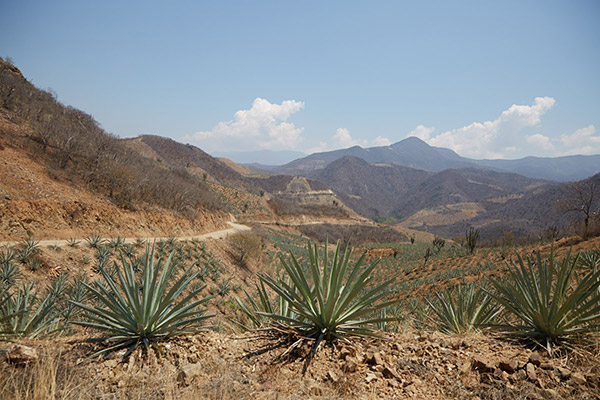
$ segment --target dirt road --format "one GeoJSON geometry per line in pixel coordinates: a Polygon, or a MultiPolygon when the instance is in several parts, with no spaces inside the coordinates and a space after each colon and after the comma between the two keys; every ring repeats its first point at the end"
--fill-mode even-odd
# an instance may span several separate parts
{"type": "MultiPolygon", "coordinates": [[[[250,230],[251,228],[245,225],[232,222],[228,222],[231,228],[206,233],[198,235],[176,237],[179,240],[190,240],[195,239],[200,240],[217,239],[221,239],[231,234],[238,232],[250,230]]],[[[40,246],[63,246],[68,245],[68,240],[43,240],[38,242],[40,246]]],[[[132,243],[141,238],[145,240],[155,241],[166,240],[171,237],[133,237],[124,239],[125,243],[132,243]]],[[[23,242],[21,241],[7,241],[5,242],[0,242],[0,247],[5,246],[13,246],[23,242]]],[[[81,242],[85,241],[85,237],[76,239],[81,242]]]]}

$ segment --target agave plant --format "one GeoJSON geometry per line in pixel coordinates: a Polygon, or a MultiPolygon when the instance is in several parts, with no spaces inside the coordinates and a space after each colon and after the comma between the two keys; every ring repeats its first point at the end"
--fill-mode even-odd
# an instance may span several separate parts
{"type": "Polygon", "coordinates": [[[115,281],[104,268],[100,270],[104,280],[102,284],[92,285],[82,282],[97,298],[99,306],[90,306],[80,302],[72,302],[85,311],[82,321],[75,322],[80,325],[102,331],[105,335],[95,340],[114,344],[94,354],[94,356],[111,351],[129,347],[127,355],[141,344],[147,348],[151,343],[177,335],[195,332],[202,328],[200,323],[211,317],[198,307],[211,297],[195,300],[204,286],[192,290],[186,291],[191,282],[196,278],[197,272],[192,271],[192,266],[179,274],[176,266],[172,261],[173,253],[165,259],[161,258],[155,261],[154,248],[147,247],[142,275],[139,281],[130,262],[121,253],[121,266],[115,263],[116,275],[115,281]]]}
{"type": "Polygon", "coordinates": [[[527,258],[526,264],[519,255],[518,260],[510,266],[508,279],[491,281],[496,291],[490,295],[504,307],[506,311],[514,319],[502,324],[491,325],[504,333],[514,337],[530,339],[542,345],[551,353],[554,347],[561,344],[570,344],[585,338],[585,335],[600,328],[600,271],[592,271],[581,277],[576,277],[576,267],[578,263],[578,257],[571,258],[570,253],[560,261],[554,258],[553,250],[546,259],[542,259],[539,251],[535,258],[527,258]]]}
{"type": "Polygon", "coordinates": [[[22,276],[22,275],[17,264],[11,261],[3,263],[0,262],[0,288],[5,287],[10,287],[14,285],[22,276]]]}
{"type": "MultiPolygon", "coordinates": [[[[274,302],[270,298],[263,281],[261,280],[256,285],[258,301],[255,301],[253,297],[244,290],[246,297],[246,302],[241,301],[238,297],[234,297],[236,302],[249,322],[245,325],[244,321],[234,320],[233,322],[245,330],[265,328],[271,320],[263,314],[275,314],[284,316],[288,318],[292,317],[292,313],[289,306],[289,302],[279,294],[274,302]]],[[[289,284],[289,278],[287,283],[289,284]]]]}
{"type": "Polygon", "coordinates": [[[111,238],[108,244],[108,247],[113,248],[111,249],[117,250],[121,249],[125,244],[125,241],[123,237],[119,236],[113,238],[111,238]]]}
{"type": "Polygon", "coordinates": [[[13,262],[17,257],[17,253],[14,248],[10,247],[8,248],[3,248],[0,252],[0,265],[1,265],[13,262]]]}
{"type": "Polygon", "coordinates": [[[95,249],[97,249],[97,264],[95,270],[99,270],[106,267],[108,265],[110,258],[113,254],[113,250],[108,246],[99,246],[95,249]]]}
{"type": "Polygon", "coordinates": [[[106,241],[98,234],[96,234],[92,233],[89,237],[85,239],[87,243],[88,247],[97,249],[106,241]]]}
{"type": "Polygon", "coordinates": [[[10,333],[6,327],[9,326],[11,320],[16,317],[15,313],[7,313],[8,309],[4,306],[9,302],[9,296],[8,289],[0,287],[0,341],[8,339],[10,333]]]}
{"type": "Polygon", "coordinates": [[[7,318],[2,324],[2,330],[5,337],[10,338],[26,337],[33,338],[37,338],[58,330],[59,316],[55,311],[55,306],[58,299],[53,293],[49,292],[39,301],[38,295],[33,289],[33,283],[19,287],[15,293],[7,295],[0,305],[0,320],[7,318]]]}
{"type": "Polygon", "coordinates": [[[64,318],[65,322],[69,323],[79,316],[83,310],[73,303],[81,303],[86,304],[94,298],[86,286],[89,282],[85,274],[83,272],[74,278],[72,282],[68,284],[64,290],[64,294],[67,300],[67,301],[61,303],[60,313],[64,318]]]}
{"type": "Polygon", "coordinates": [[[581,253],[579,259],[580,266],[594,270],[598,269],[600,266],[600,249],[596,249],[581,253]]]}
{"type": "Polygon", "coordinates": [[[28,238],[22,242],[22,247],[18,256],[20,262],[27,263],[31,258],[33,256],[37,254],[41,251],[40,249],[39,242],[33,238],[28,238]]]}
{"type": "Polygon", "coordinates": [[[398,302],[396,301],[380,301],[387,296],[386,288],[392,280],[370,287],[372,273],[380,260],[362,268],[366,252],[352,265],[351,260],[352,249],[347,246],[343,252],[339,240],[335,252],[331,259],[326,244],[324,253],[320,254],[316,244],[308,242],[308,273],[303,267],[294,254],[290,252],[290,261],[281,258],[282,266],[291,283],[280,279],[276,280],[266,275],[259,275],[261,280],[272,289],[288,303],[292,314],[287,316],[277,312],[265,312],[261,314],[300,333],[304,337],[315,339],[315,344],[307,360],[308,362],[323,341],[331,342],[336,339],[347,341],[349,336],[363,336],[376,337],[376,323],[396,319],[377,316],[378,311],[398,302]]]}
{"type": "Polygon", "coordinates": [[[442,292],[436,292],[437,302],[427,301],[437,317],[435,323],[438,329],[445,333],[461,335],[473,331],[477,331],[483,326],[490,323],[500,311],[501,307],[492,305],[492,298],[480,288],[476,289],[473,285],[460,285],[454,290],[448,289],[442,292]]]}

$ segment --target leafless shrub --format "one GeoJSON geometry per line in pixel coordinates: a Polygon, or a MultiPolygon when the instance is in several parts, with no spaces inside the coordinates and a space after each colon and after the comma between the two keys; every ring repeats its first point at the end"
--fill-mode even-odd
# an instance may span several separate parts
{"type": "Polygon", "coordinates": [[[238,263],[245,267],[250,260],[259,258],[260,256],[262,246],[260,238],[254,235],[246,233],[237,233],[230,236],[229,237],[230,252],[238,263]]]}
{"type": "Polygon", "coordinates": [[[0,106],[5,109],[12,122],[29,127],[27,135],[21,135],[21,139],[40,160],[46,162],[52,175],[84,185],[95,191],[108,196],[117,206],[133,209],[142,204],[157,205],[180,213],[193,215],[196,209],[218,209],[222,207],[218,199],[205,183],[182,170],[171,170],[160,167],[123,145],[120,140],[104,131],[92,116],[72,107],[61,105],[54,94],[36,88],[24,78],[16,67],[0,60],[0,106]]]}

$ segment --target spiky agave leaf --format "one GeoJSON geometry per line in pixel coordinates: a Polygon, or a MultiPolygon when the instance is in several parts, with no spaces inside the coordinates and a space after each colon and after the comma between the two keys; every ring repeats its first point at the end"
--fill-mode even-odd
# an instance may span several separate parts
{"type": "Polygon", "coordinates": [[[580,266],[594,270],[598,269],[600,266],[600,249],[592,250],[585,252],[580,253],[579,262],[580,266]]]}
{"type": "Polygon", "coordinates": [[[0,287],[0,341],[9,340],[13,337],[12,332],[11,326],[10,322],[18,315],[23,312],[15,312],[10,309],[7,304],[10,300],[10,295],[7,288],[0,287]]]}
{"type": "Polygon", "coordinates": [[[543,345],[551,353],[554,346],[561,344],[571,344],[584,338],[586,334],[600,329],[600,294],[598,290],[600,283],[600,271],[591,271],[579,279],[575,279],[575,272],[579,257],[572,258],[569,252],[561,261],[554,259],[554,254],[552,250],[548,258],[543,259],[538,251],[536,258],[526,258],[527,264],[519,255],[517,262],[509,266],[509,275],[507,280],[490,280],[496,291],[490,294],[515,319],[504,324],[490,325],[511,336],[530,339],[543,345]]]}
{"type": "Polygon", "coordinates": [[[276,314],[288,317],[292,316],[288,301],[279,294],[274,302],[270,298],[264,283],[261,279],[256,285],[256,290],[258,298],[256,301],[248,292],[244,291],[247,300],[244,302],[237,297],[234,298],[240,309],[244,315],[248,320],[248,325],[242,321],[233,319],[233,323],[245,330],[265,328],[271,320],[263,314],[276,314]]]}
{"type": "Polygon", "coordinates": [[[199,306],[208,301],[212,296],[194,300],[205,286],[186,291],[191,282],[196,278],[198,272],[192,272],[192,265],[177,276],[178,267],[173,261],[173,252],[166,259],[160,258],[155,261],[154,254],[154,246],[146,248],[141,283],[137,280],[133,266],[122,253],[120,266],[115,263],[116,275],[115,281],[105,269],[100,270],[104,280],[103,284],[93,285],[83,283],[97,298],[99,306],[91,306],[73,301],[73,303],[86,311],[82,320],[75,323],[104,332],[104,336],[94,340],[116,343],[114,345],[99,352],[93,356],[113,350],[129,347],[131,351],[141,344],[147,347],[150,343],[173,336],[196,332],[203,327],[199,324],[209,318],[199,306]]]}
{"type": "Polygon", "coordinates": [[[57,330],[60,317],[55,311],[55,306],[59,298],[52,293],[48,293],[40,300],[38,300],[38,294],[33,291],[33,284],[20,286],[15,293],[6,295],[4,301],[0,302],[0,315],[5,316],[12,316],[3,321],[3,331],[5,336],[11,338],[27,337],[32,338],[37,338],[57,330]]]}
{"type": "Polygon", "coordinates": [[[15,284],[22,276],[22,275],[17,264],[11,261],[5,262],[0,262],[0,287],[4,287],[8,288],[15,284]]]}
{"type": "Polygon", "coordinates": [[[436,292],[437,302],[427,301],[437,317],[434,322],[441,331],[445,333],[459,335],[478,330],[483,326],[491,323],[492,321],[500,311],[501,307],[497,305],[492,305],[492,298],[480,288],[476,289],[473,285],[460,285],[454,290],[449,289],[442,292],[436,292]]]}
{"type": "Polygon", "coordinates": [[[315,352],[321,342],[337,339],[347,340],[348,336],[375,336],[376,323],[396,319],[378,317],[376,312],[398,302],[396,301],[378,302],[387,296],[386,289],[391,280],[369,288],[377,261],[363,268],[365,253],[352,266],[350,262],[352,251],[348,246],[342,252],[339,240],[331,262],[326,245],[323,255],[319,254],[318,245],[308,242],[308,271],[306,272],[294,254],[290,252],[290,261],[281,258],[282,267],[290,279],[289,283],[281,279],[276,280],[266,275],[260,275],[261,280],[289,303],[289,307],[294,314],[288,316],[275,313],[262,313],[266,316],[280,323],[301,331],[303,335],[315,339],[315,345],[311,354],[315,352]]]}

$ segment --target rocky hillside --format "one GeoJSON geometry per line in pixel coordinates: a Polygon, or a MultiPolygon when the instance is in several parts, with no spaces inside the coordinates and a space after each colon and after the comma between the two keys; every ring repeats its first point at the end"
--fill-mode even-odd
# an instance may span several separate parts
{"type": "Polygon", "coordinates": [[[400,221],[403,227],[431,232],[449,237],[461,236],[470,225],[480,227],[484,238],[496,238],[508,230],[518,236],[527,236],[555,225],[563,230],[574,222],[576,216],[561,213],[553,205],[563,197],[564,191],[560,185],[515,174],[473,168],[449,169],[437,173],[386,163],[368,163],[359,157],[345,156],[333,162],[323,169],[310,173],[311,177],[324,182],[336,192],[337,196],[361,215],[390,222],[400,221]]]}
{"type": "Polygon", "coordinates": [[[201,210],[219,211],[221,207],[217,199],[206,185],[195,177],[179,169],[164,168],[130,149],[115,137],[105,132],[93,118],[84,112],[58,102],[52,94],[36,88],[22,76],[19,70],[10,64],[0,60],[0,136],[4,138],[7,145],[27,151],[57,177],[68,180],[73,184],[84,187],[102,196],[106,196],[119,207],[134,209],[144,206],[158,206],[178,212],[201,210]]]}
{"type": "Polygon", "coordinates": [[[391,164],[370,164],[360,158],[352,156],[344,156],[330,164],[325,168],[310,175],[315,179],[324,182],[335,191],[342,198],[345,203],[361,214],[371,218],[381,217],[386,218],[391,216],[399,200],[408,194],[412,189],[432,175],[430,172],[391,164]]]}
{"type": "MultiPolygon", "coordinates": [[[[221,193],[235,191],[249,192],[255,195],[262,196],[268,195],[272,210],[280,217],[298,216],[304,213],[311,216],[337,216],[343,219],[349,217],[358,218],[353,209],[345,206],[343,201],[325,184],[318,180],[290,175],[274,174],[243,174],[239,172],[244,167],[215,158],[193,145],[179,143],[171,139],[157,136],[144,135],[137,138],[123,140],[128,146],[154,162],[167,168],[182,170],[205,181],[227,187],[217,190],[221,193]]],[[[222,200],[228,204],[238,203],[239,197],[246,197],[243,193],[233,193],[222,200]]],[[[213,190],[218,189],[213,185],[213,190]]]]}
{"type": "Polygon", "coordinates": [[[158,163],[174,168],[185,170],[191,174],[203,180],[207,180],[216,181],[222,184],[248,190],[258,191],[245,177],[225,163],[213,157],[196,146],[182,144],[171,139],[158,136],[148,135],[144,135],[133,139],[123,139],[124,142],[142,154],[153,159],[158,163]]]}

